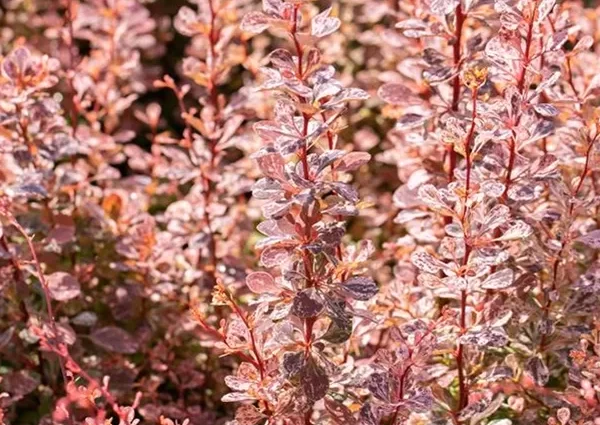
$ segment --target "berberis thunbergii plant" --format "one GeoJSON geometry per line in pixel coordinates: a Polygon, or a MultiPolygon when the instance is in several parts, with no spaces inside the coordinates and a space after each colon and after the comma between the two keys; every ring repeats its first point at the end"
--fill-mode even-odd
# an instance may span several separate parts
{"type": "Polygon", "coordinates": [[[594,1],[520,0],[6,0],[0,6],[0,406],[0,425],[600,425],[600,7],[594,1]]]}

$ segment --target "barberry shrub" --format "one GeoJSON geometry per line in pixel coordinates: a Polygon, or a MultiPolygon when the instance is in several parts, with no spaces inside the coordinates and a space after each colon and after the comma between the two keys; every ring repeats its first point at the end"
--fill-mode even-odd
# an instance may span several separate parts
{"type": "Polygon", "coordinates": [[[600,7],[591,1],[519,0],[9,0],[0,9],[0,425],[343,425],[518,425],[522,424],[599,425],[600,413],[600,7]]]}

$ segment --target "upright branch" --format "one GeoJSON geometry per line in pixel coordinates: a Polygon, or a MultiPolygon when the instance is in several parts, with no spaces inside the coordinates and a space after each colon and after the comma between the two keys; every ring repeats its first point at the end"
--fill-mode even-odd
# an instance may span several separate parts
{"type": "MultiPolygon", "coordinates": [[[[525,98],[528,90],[526,83],[528,78],[527,73],[529,69],[531,61],[531,50],[533,45],[534,29],[539,23],[536,18],[538,0],[534,0],[526,9],[526,33],[520,67],[516,82],[517,92],[522,102],[526,102],[525,98]]],[[[518,129],[523,115],[520,112],[510,118],[513,120],[512,133],[509,139],[509,152],[508,163],[506,169],[506,175],[504,183],[504,192],[501,198],[503,202],[507,201],[510,188],[513,181],[513,173],[517,153],[518,143],[518,129]]]]}
{"type": "MultiPolygon", "coordinates": [[[[463,11],[462,0],[459,0],[454,13],[455,18],[454,27],[454,36],[452,40],[453,62],[453,70],[456,74],[452,81],[452,89],[451,110],[454,114],[459,111],[460,100],[461,96],[461,83],[460,78],[462,58],[461,48],[463,32],[463,27],[467,17],[466,13],[463,11]]],[[[451,182],[454,180],[454,173],[456,166],[457,158],[457,154],[452,144],[448,144],[448,181],[451,182]]]]}
{"type": "MultiPolygon", "coordinates": [[[[261,69],[264,78],[260,88],[274,94],[274,120],[259,121],[254,128],[265,144],[254,156],[264,176],[254,185],[253,196],[267,200],[263,207],[264,220],[257,228],[268,237],[256,245],[262,250],[261,261],[272,272],[254,272],[246,277],[247,287],[258,296],[258,308],[248,315],[233,308],[244,323],[254,324],[260,339],[248,334],[247,346],[252,352],[259,353],[264,364],[279,365],[263,373],[259,361],[255,367],[252,389],[267,388],[274,379],[282,379],[285,384],[277,396],[258,389],[259,410],[265,417],[280,411],[277,419],[294,423],[311,424],[317,414],[314,410],[315,403],[326,396],[330,383],[336,377],[325,362],[343,362],[343,343],[351,337],[353,325],[349,310],[352,300],[368,301],[377,293],[377,284],[369,277],[356,275],[362,271],[360,263],[350,258],[337,257],[338,247],[344,234],[344,218],[358,214],[358,192],[349,184],[333,178],[341,173],[356,170],[369,160],[369,154],[333,149],[333,139],[337,137],[342,115],[350,101],[366,99],[367,95],[360,89],[346,88],[334,78],[335,68],[326,64],[318,45],[318,40],[336,31],[342,23],[328,9],[314,16],[308,27],[302,18],[305,12],[302,2],[275,2],[264,2],[264,11],[248,13],[242,23],[242,30],[258,33],[272,25],[287,29],[293,50],[277,49],[269,55],[271,66],[261,69]],[[290,329],[290,339],[280,337],[274,328],[267,311],[281,311],[280,322],[290,329]],[[286,397],[294,397],[299,408],[294,411],[281,410],[286,397]],[[318,149],[322,139],[328,140],[328,149],[318,149]],[[330,354],[323,354],[324,345],[330,354]]],[[[372,249],[367,242],[358,247],[364,259],[372,249]]],[[[226,401],[235,401],[239,396],[234,393],[225,397],[226,401]]],[[[240,388],[230,384],[231,389],[240,392],[240,388]]],[[[253,371],[239,369],[248,376],[253,371]]],[[[230,323],[227,330],[235,332],[230,323]]]]}
{"type": "MultiPolygon", "coordinates": [[[[462,267],[465,273],[468,271],[468,266],[469,260],[473,246],[472,245],[471,236],[468,231],[470,227],[469,206],[469,195],[471,190],[472,158],[472,144],[475,133],[477,114],[477,98],[479,89],[485,82],[487,78],[487,69],[474,68],[466,71],[464,77],[465,83],[471,90],[472,109],[471,116],[471,123],[464,142],[464,153],[466,162],[465,169],[465,181],[463,205],[463,211],[461,217],[461,226],[464,232],[464,255],[462,261],[462,267]]],[[[469,387],[467,382],[464,358],[464,352],[465,348],[463,342],[459,338],[458,348],[456,353],[459,387],[459,398],[457,412],[465,408],[468,402],[469,387]]],[[[467,331],[467,307],[468,293],[466,289],[460,290],[460,309],[459,318],[460,336],[464,335],[467,331]]]]}
{"type": "MultiPolygon", "coordinates": [[[[546,297],[542,311],[542,323],[548,322],[553,302],[558,301],[557,296],[559,277],[559,268],[565,253],[569,248],[571,233],[571,229],[575,208],[579,202],[578,198],[582,189],[584,182],[590,171],[590,159],[595,144],[599,136],[598,131],[598,123],[596,122],[593,126],[592,130],[589,130],[585,138],[585,155],[584,166],[578,178],[578,182],[572,193],[572,195],[568,202],[567,213],[565,220],[567,224],[563,237],[557,240],[561,243],[561,247],[557,253],[551,268],[551,285],[545,296],[546,297]]],[[[539,345],[539,351],[543,352],[546,348],[549,332],[544,332],[541,337],[539,345]]]]}
{"type": "MultiPolygon", "coordinates": [[[[33,328],[34,333],[40,340],[40,345],[44,350],[57,354],[65,387],[69,384],[71,374],[79,375],[85,379],[89,388],[97,389],[112,408],[114,412],[120,419],[123,425],[131,423],[134,408],[123,408],[117,404],[116,400],[105,385],[101,385],[79,365],[69,352],[67,343],[63,339],[63,333],[56,323],[55,314],[52,304],[52,298],[50,284],[40,262],[32,238],[22,226],[10,212],[10,201],[4,197],[0,197],[0,216],[5,218],[11,226],[15,228],[25,241],[32,260],[36,275],[41,285],[46,312],[49,323],[49,330],[42,326],[33,328]]],[[[15,265],[20,271],[21,267],[15,258],[15,265]]],[[[96,396],[92,396],[92,400],[95,401],[96,396]]]]}
{"type": "Polygon", "coordinates": [[[193,172],[197,183],[190,193],[198,192],[202,200],[201,213],[202,222],[198,232],[204,235],[204,242],[200,246],[196,266],[202,271],[209,287],[213,287],[217,283],[218,270],[221,260],[218,253],[228,246],[218,228],[219,217],[217,211],[227,202],[228,188],[218,186],[225,177],[223,159],[226,147],[231,146],[230,142],[243,122],[243,116],[235,109],[241,107],[228,105],[226,97],[220,91],[220,85],[226,83],[228,75],[239,60],[233,48],[235,37],[238,37],[238,23],[233,19],[240,11],[234,10],[239,6],[234,2],[226,2],[219,0],[207,0],[198,3],[197,11],[185,6],[181,8],[175,19],[175,28],[184,35],[192,37],[205,47],[204,51],[196,55],[185,58],[183,70],[185,75],[201,87],[204,92],[200,99],[201,109],[188,108],[185,97],[191,86],[185,85],[180,89],[170,77],[165,76],[162,81],[154,82],[157,87],[167,87],[175,93],[185,128],[181,146],[187,149],[191,164],[197,167],[193,172]],[[232,115],[224,115],[224,110],[232,115]]]}

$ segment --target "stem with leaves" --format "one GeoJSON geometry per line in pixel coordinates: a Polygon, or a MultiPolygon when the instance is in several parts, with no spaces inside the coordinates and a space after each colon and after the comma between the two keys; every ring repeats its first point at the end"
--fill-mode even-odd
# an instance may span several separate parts
{"type": "MultiPolygon", "coordinates": [[[[462,263],[463,270],[466,272],[472,248],[471,240],[467,230],[470,226],[468,215],[468,199],[471,186],[472,160],[472,141],[474,136],[477,116],[477,106],[478,86],[472,87],[472,112],[470,128],[465,140],[464,147],[466,162],[466,173],[463,211],[461,219],[461,223],[464,233],[465,252],[462,263]]],[[[456,354],[459,384],[459,396],[458,411],[462,410],[468,404],[468,399],[469,387],[466,378],[464,359],[464,344],[459,342],[456,354]]],[[[460,315],[459,320],[460,334],[463,335],[467,330],[466,318],[467,312],[467,290],[461,290],[460,297],[460,315]]]]}
{"type": "MultiPolygon", "coordinates": [[[[456,74],[452,82],[452,91],[451,112],[457,112],[459,108],[461,91],[460,70],[462,57],[461,52],[461,46],[463,27],[467,17],[462,8],[462,1],[459,1],[455,11],[455,23],[453,43],[453,57],[454,71],[456,74]]],[[[454,179],[454,173],[457,161],[457,154],[451,144],[448,153],[448,179],[451,183],[454,179]]]]}
{"type": "MultiPolygon", "coordinates": [[[[535,0],[532,5],[527,31],[524,54],[519,75],[517,79],[517,88],[519,95],[523,98],[528,90],[525,85],[527,78],[527,73],[531,60],[530,56],[533,39],[536,17],[538,0],[535,0]]],[[[501,199],[505,204],[508,198],[508,194],[512,181],[512,175],[515,163],[517,151],[517,135],[515,130],[519,125],[523,114],[519,114],[515,119],[509,142],[509,157],[506,172],[504,194],[503,192],[501,199]]]]}
{"type": "MultiPolygon", "coordinates": [[[[543,306],[542,323],[546,323],[549,317],[553,298],[552,294],[558,289],[558,279],[559,267],[566,249],[569,241],[565,239],[562,243],[561,249],[558,252],[552,266],[552,282],[550,290],[546,297],[545,305],[543,306]]],[[[576,200],[583,186],[584,180],[589,173],[590,159],[593,148],[598,136],[591,139],[588,134],[587,139],[587,145],[585,155],[585,160],[584,167],[579,178],[579,181],[571,198],[566,219],[568,223],[571,223],[575,207],[576,200]]],[[[541,353],[546,349],[548,334],[546,331],[542,336],[540,341],[539,350],[541,353]]],[[[570,231],[570,224],[565,233],[565,238],[568,239],[570,231]]]]}
{"type": "Polygon", "coordinates": [[[120,407],[114,397],[108,390],[105,385],[102,385],[84,370],[73,358],[70,354],[66,344],[61,341],[61,333],[56,323],[54,310],[52,304],[49,284],[43,271],[32,239],[27,232],[13,216],[9,214],[7,217],[9,222],[21,235],[25,240],[31,255],[37,276],[40,282],[44,296],[45,305],[50,327],[51,335],[50,339],[42,329],[41,334],[41,343],[45,349],[54,353],[58,356],[61,371],[65,385],[69,379],[67,370],[83,377],[93,388],[97,388],[118,416],[124,423],[128,423],[128,412],[120,407]]]}

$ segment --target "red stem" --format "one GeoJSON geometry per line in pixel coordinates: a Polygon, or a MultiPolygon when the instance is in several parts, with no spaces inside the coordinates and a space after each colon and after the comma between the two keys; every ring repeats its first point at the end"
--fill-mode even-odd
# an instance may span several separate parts
{"type": "MultiPolygon", "coordinates": [[[[459,105],[461,88],[460,75],[461,51],[462,30],[467,16],[463,13],[461,1],[459,2],[455,12],[456,21],[455,24],[455,32],[453,48],[453,59],[455,70],[457,73],[453,80],[452,87],[452,98],[451,109],[454,113],[458,111],[459,105]]],[[[454,172],[457,161],[457,155],[452,146],[448,146],[448,159],[449,163],[448,176],[449,183],[454,180],[454,172]]]]}
{"type": "MultiPolygon", "coordinates": [[[[215,338],[222,342],[229,348],[231,348],[227,341],[226,337],[220,332],[216,329],[211,326],[202,318],[201,313],[198,312],[197,314],[194,314],[194,318],[198,321],[202,328],[202,330],[211,335],[215,338]]],[[[231,353],[236,355],[245,361],[253,365],[256,369],[260,371],[259,363],[252,357],[243,352],[239,351],[231,351],[231,353]]]]}
{"type": "MultiPolygon", "coordinates": [[[[413,364],[409,364],[404,370],[400,378],[399,387],[399,392],[398,401],[402,401],[404,397],[404,387],[406,378],[413,364]]],[[[401,406],[398,406],[395,410],[394,414],[390,423],[390,425],[395,425],[396,422],[398,418],[401,408],[401,406]]]]}
{"type": "Polygon", "coordinates": [[[573,77],[572,68],[571,57],[567,55],[566,60],[568,77],[567,79],[570,86],[574,93],[575,97],[579,100],[579,95],[577,90],[575,87],[573,77]]]}
{"type": "MultiPolygon", "coordinates": [[[[328,149],[333,150],[334,148],[334,143],[333,136],[332,132],[328,129],[326,133],[327,138],[328,142],[328,149]]],[[[341,243],[336,246],[336,255],[341,262],[343,256],[343,252],[341,243]]],[[[333,181],[337,181],[337,173],[334,163],[331,166],[331,177],[333,181]]],[[[342,221],[343,217],[339,215],[335,217],[337,221],[342,221]]],[[[325,123],[326,120],[326,114],[323,112],[321,115],[325,123]]]]}
{"type": "MultiPolygon", "coordinates": [[[[472,168],[471,147],[471,143],[475,130],[475,124],[477,116],[477,102],[478,88],[472,89],[472,120],[469,132],[465,140],[466,171],[465,192],[463,211],[461,220],[464,231],[465,251],[462,263],[463,270],[468,264],[469,258],[472,248],[467,231],[469,225],[468,220],[468,198],[470,189],[472,168]]],[[[459,397],[458,412],[467,406],[469,389],[466,381],[464,359],[464,346],[460,341],[458,347],[456,354],[459,384],[459,397]]],[[[466,318],[467,296],[466,290],[461,290],[460,313],[459,324],[461,337],[466,331],[466,318]]]]}
{"type": "MultiPolygon", "coordinates": [[[[298,29],[297,24],[298,18],[299,6],[297,3],[294,7],[292,17],[293,21],[290,35],[293,41],[298,59],[297,76],[298,80],[303,80],[304,76],[303,61],[303,49],[298,39],[297,34],[298,29]]],[[[308,147],[306,143],[306,139],[308,134],[308,125],[311,117],[307,113],[302,113],[303,123],[301,136],[304,141],[300,151],[300,160],[302,164],[303,173],[305,180],[311,180],[310,171],[308,161],[308,147]]],[[[312,287],[315,283],[313,277],[312,265],[313,261],[311,253],[307,250],[303,248],[302,254],[305,271],[307,279],[307,287],[312,287]]],[[[312,342],[313,327],[316,320],[315,318],[307,318],[304,322],[305,356],[309,355],[312,342]]],[[[308,223],[305,229],[305,242],[310,243],[312,236],[312,226],[308,223]]],[[[304,419],[305,425],[311,425],[312,407],[306,413],[304,419]]],[[[300,101],[306,103],[305,99],[301,98],[300,101]]]]}
{"type": "Polygon", "coordinates": [[[302,164],[303,172],[305,180],[310,180],[311,178],[309,169],[308,158],[307,160],[308,152],[308,147],[306,143],[306,139],[308,134],[308,126],[310,118],[308,115],[303,113],[302,115],[303,119],[303,125],[301,138],[302,137],[305,141],[302,145],[300,153],[300,157],[302,164]]]}
{"type": "Polygon", "coordinates": [[[302,46],[299,41],[297,37],[297,22],[299,6],[300,5],[296,4],[293,11],[293,21],[291,33],[292,38],[297,52],[298,60],[298,68],[297,75],[298,79],[303,80],[303,51],[302,46]]]}
{"type": "MultiPolygon", "coordinates": [[[[577,186],[573,195],[573,198],[577,198],[582,187],[584,181],[589,171],[589,165],[591,153],[596,139],[592,140],[588,140],[588,145],[586,151],[586,158],[583,171],[582,172],[577,186]]],[[[565,245],[564,243],[557,255],[557,258],[554,260],[552,270],[552,281],[551,292],[556,291],[557,287],[559,266],[565,249],[565,245]]],[[[547,322],[552,304],[552,297],[549,295],[543,308],[543,318],[542,323],[547,322]]],[[[547,334],[543,334],[540,343],[540,351],[543,351],[547,342],[547,334]]],[[[575,203],[571,201],[568,213],[567,220],[570,220],[573,214],[575,203]]],[[[568,234],[569,228],[566,233],[568,234]]]]}
{"type": "MultiPolygon", "coordinates": [[[[416,349],[434,329],[430,326],[424,334],[416,342],[413,348],[409,348],[409,362],[408,364],[401,374],[398,392],[398,401],[403,400],[404,396],[404,384],[409,372],[414,364],[412,361],[412,356],[416,349]]],[[[390,425],[395,425],[400,412],[402,406],[398,406],[395,410],[394,414],[390,423],[390,425]]]]}
{"type": "Polygon", "coordinates": [[[209,41],[211,56],[210,95],[211,102],[215,110],[217,116],[220,112],[220,108],[218,100],[218,93],[215,75],[216,47],[219,37],[219,31],[216,27],[216,12],[214,9],[213,0],[208,0],[211,18],[210,19],[209,41]]]}
{"type": "MultiPolygon", "coordinates": [[[[537,10],[537,0],[533,3],[533,12],[530,20],[526,37],[525,52],[523,62],[517,82],[518,91],[522,97],[525,93],[526,72],[530,62],[530,53],[532,44],[534,23],[537,10]]],[[[516,135],[514,128],[518,127],[522,115],[520,114],[516,119],[513,129],[512,136],[509,142],[509,160],[505,182],[505,187],[504,192],[501,198],[503,202],[507,202],[507,196],[512,180],[512,174],[516,157],[516,148],[517,144],[516,135]]]]}
{"type": "MultiPolygon", "coordinates": [[[[48,317],[50,321],[50,325],[54,338],[56,339],[51,346],[52,348],[60,339],[60,335],[56,323],[53,309],[51,301],[51,297],[48,283],[43,272],[32,240],[24,229],[13,216],[10,219],[11,223],[25,239],[33,260],[40,283],[42,287],[48,317]]],[[[59,357],[59,362],[64,382],[66,383],[67,379],[65,368],[64,360],[58,351],[59,357]]]]}
{"type": "Polygon", "coordinates": [[[10,222],[19,232],[25,239],[33,260],[37,275],[42,287],[48,317],[50,321],[50,325],[55,337],[58,339],[59,335],[51,302],[51,297],[48,283],[43,272],[33,244],[32,240],[24,229],[14,217],[10,217],[10,222]]]}
{"type": "Polygon", "coordinates": [[[472,143],[471,143],[474,136],[475,129],[477,116],[477,104],[478,88],[472,89],[472,106],[471,125],[468,133],[465,140],[466,173],[465,189],[463,213],[462,219],[464,221],[467,211],[467,204],[470,188],[471,183],[472,165],[472,154],[471,156],[472,143]]]}
{"type": "Polygon", "coordinates": [[[250,325],[249,321],[244,313],[230,296],[231,305],[236,313],[241,319],[248,330],[250,337],[251,341],[251,345],[252,351],[256,359],[261,380],[265,379],[266,374],[263,360],[257,345],[253,329],[250,325]]]}
{"type": "MultiPolygon", "coordinates": [[[[465,378],[464,363],[464,346],[461,341],[458,346],[457,355],[457,362],[459,385],[459,400],[458,411],[462,410],[463,408],[467,406],[469,389],[465,378]]],[[[460,332],[462,336],[466,331],[466,317],[467,295],[467,291],[463,290],[461,292],[460,321],[460,332]]],[[[465,258],[468,258],[470,252],[470,248],[467,248],[467,252],[465,254],[465,258]]]]}
{"type": "MultiPolygon", "coordinates": [[[[208,0],[211,18],[210,19],[209,41],[211,56],[210,84],[209,97],[215,112],[214,125],[214,130],[218,127],[220,110],[218,89],[216,82],[216,72],[215,68],[216,58],[216,47],[219,37],[219,31],[216,26],[216,18],[217,14],[214,8],[213,0],[208,0]]],[[[206,209],[205,207],[204,217],[208,232],[209,267],[207,269],[213,286],[216,281],[216,273],[218,262],[216,251],[217,249],[217,244],[210,217],[208,210],[211,200],[213,187],[210,180],[207,175],[203,172],[203,181],[205,188],[203,192],[206,209]]],[[[213,171],[215,167],[217,154],[216,147],[218,140],[211,138],[209,141],[210,149],[209,172],[213,171]]]]}

